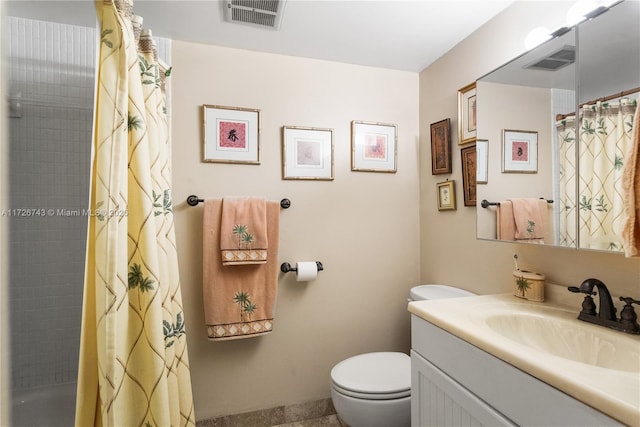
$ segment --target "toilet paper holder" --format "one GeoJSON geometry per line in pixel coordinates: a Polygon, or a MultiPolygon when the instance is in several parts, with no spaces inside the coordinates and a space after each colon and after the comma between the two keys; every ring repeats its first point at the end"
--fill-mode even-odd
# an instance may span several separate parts
{"type": "MultiPolygon", "coordinates": [[[[292,272],[296,272],[297,268],[296,267],[292,267],[290,263],[286,262],[285,262],[281,264],[280,269],[283,273],[292,272]]],[[[319,271],[323,271],[323,266],[321,262],[320,261],[316,261],[317,269],[319,271]]]]}

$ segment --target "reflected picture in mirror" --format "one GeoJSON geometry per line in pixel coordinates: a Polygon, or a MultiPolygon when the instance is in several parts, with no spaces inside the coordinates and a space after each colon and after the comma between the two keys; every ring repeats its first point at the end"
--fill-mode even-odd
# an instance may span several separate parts
{"type": "Polygon", "coordinates": [[[488,181],[488,141],[486,140],[478,139],[476,142],[476,162],[477,166],[476,173],[476,184],[486,184],[488,181]]]}
{"type": "Polygon", "coordinates": [[[537,157],[538,145],[537,137],[539,133],[531,131],[523,131],[504,129],[502,137],[503,146],[502,149],[502,172],[509,173],[537,173],[538,165],[537,157]]]}
{"type": "MultiPolygon", "coordinates": [[[[477,187],[477,199],[495,202],[526,198],[549,200],[545,244],[550,245],[607,251],[622,252],[625,244],[621,232],[624,226],[623,206],[625,197],[621,184],[625,161],[631,146],[633,119],[638,103],[640,86],[640,1],[622,1],[603,13],[583,22],[482,77],[476,82],[478,138],[504,142],[487,147],[487,184],[477,187]],[[524,172],[538,173],[510,173],[521,158],[510,150],[516,147],[500,134],[508,129],[526,129],[537,133],[537,168],[529,164],[524,172]]],[[[488,204],[486,208],[477,210],[477,238],[497,240],[497,206],[488,204]]]]}

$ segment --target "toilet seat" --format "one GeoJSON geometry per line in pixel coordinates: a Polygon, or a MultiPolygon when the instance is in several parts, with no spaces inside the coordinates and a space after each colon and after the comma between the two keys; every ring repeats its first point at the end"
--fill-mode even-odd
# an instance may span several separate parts
{"type": "Polygon", "coordinates": [[[410,389],[395,393],[364,393],[358,392],[351,390],[345,389],[332,382],[332,388],[338,393],[351,397],[358,399],[371,400],[390,400],[399,399],[407,397],[410,397],[411,393],[410,389]]]}
{"type": "Polygon", "coordinates": [[[403,398],[409,396],[411,392],[411,376],[410,357],[404,353],[396,352],[375,352],[351,357],[337,364],[331,371],[331,379],[333,388],[339,393],[356,398],[372,400],[386,400],[403,398]]]}

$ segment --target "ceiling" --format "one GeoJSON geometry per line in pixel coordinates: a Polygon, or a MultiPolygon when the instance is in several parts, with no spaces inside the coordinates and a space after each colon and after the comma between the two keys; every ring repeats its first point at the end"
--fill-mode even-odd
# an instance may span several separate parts
{"type": "MultiPolygon", "coordinates": [[[[513,2],[512,0],[288,0],[285,5],[282,23],[279,30],[262,29],[243,24],[224,22],[221,2],[214,0],[135,0],[133,12],[144,17],[144,26],[152,29],[154,35],[176,39],[279,54],[305,57],[414,72],[421,71],[513,2]]],[[[80,25],[94,26],[95,21],[94,0],[50,1],[11,0],[5,2],[8,15],[80,25]]]]}

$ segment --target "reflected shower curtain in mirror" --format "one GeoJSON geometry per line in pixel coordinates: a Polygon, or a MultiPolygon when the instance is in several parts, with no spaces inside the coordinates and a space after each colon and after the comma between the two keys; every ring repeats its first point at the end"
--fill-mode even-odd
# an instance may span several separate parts
{"type": "Polygon", "coordinates": [[[558,197],[559,201],[558,207],[559,209],[558,244],[563,246],[572,247],[576,247],[577,234],[576,223],[576,196],[575,192],[576,186],[576,169],[575,165],[576,161],[576,139],[575,116],[571,115],[558,120],[556,124],[559,152],[559,193],[558,197]]]}
{"type": "Polygon", "coordinates": [[[171,172],[169,135],[163,87],[167,71],[159,65],[149,33],[139,36],[140,20],[132,16],[132,2],[96,0],[96,8],[101,24],[91,183],[91,199],[87,250],[76,417],[76,426],[194,426],[195,422],[174,230],[170,188],[171,172]]]}
{"type": "Polygon", "coordinates": [[[637,103],[635,99],[624,98],[617,101],[599,102],[581,107],[579,165],[579,240],[581,248],[617,251],[623,251],[622,229],[624,225],[624,194],[622,186],[622,177],[625,158],[631,146],[632,138],[633,118],[637,103]]]}

